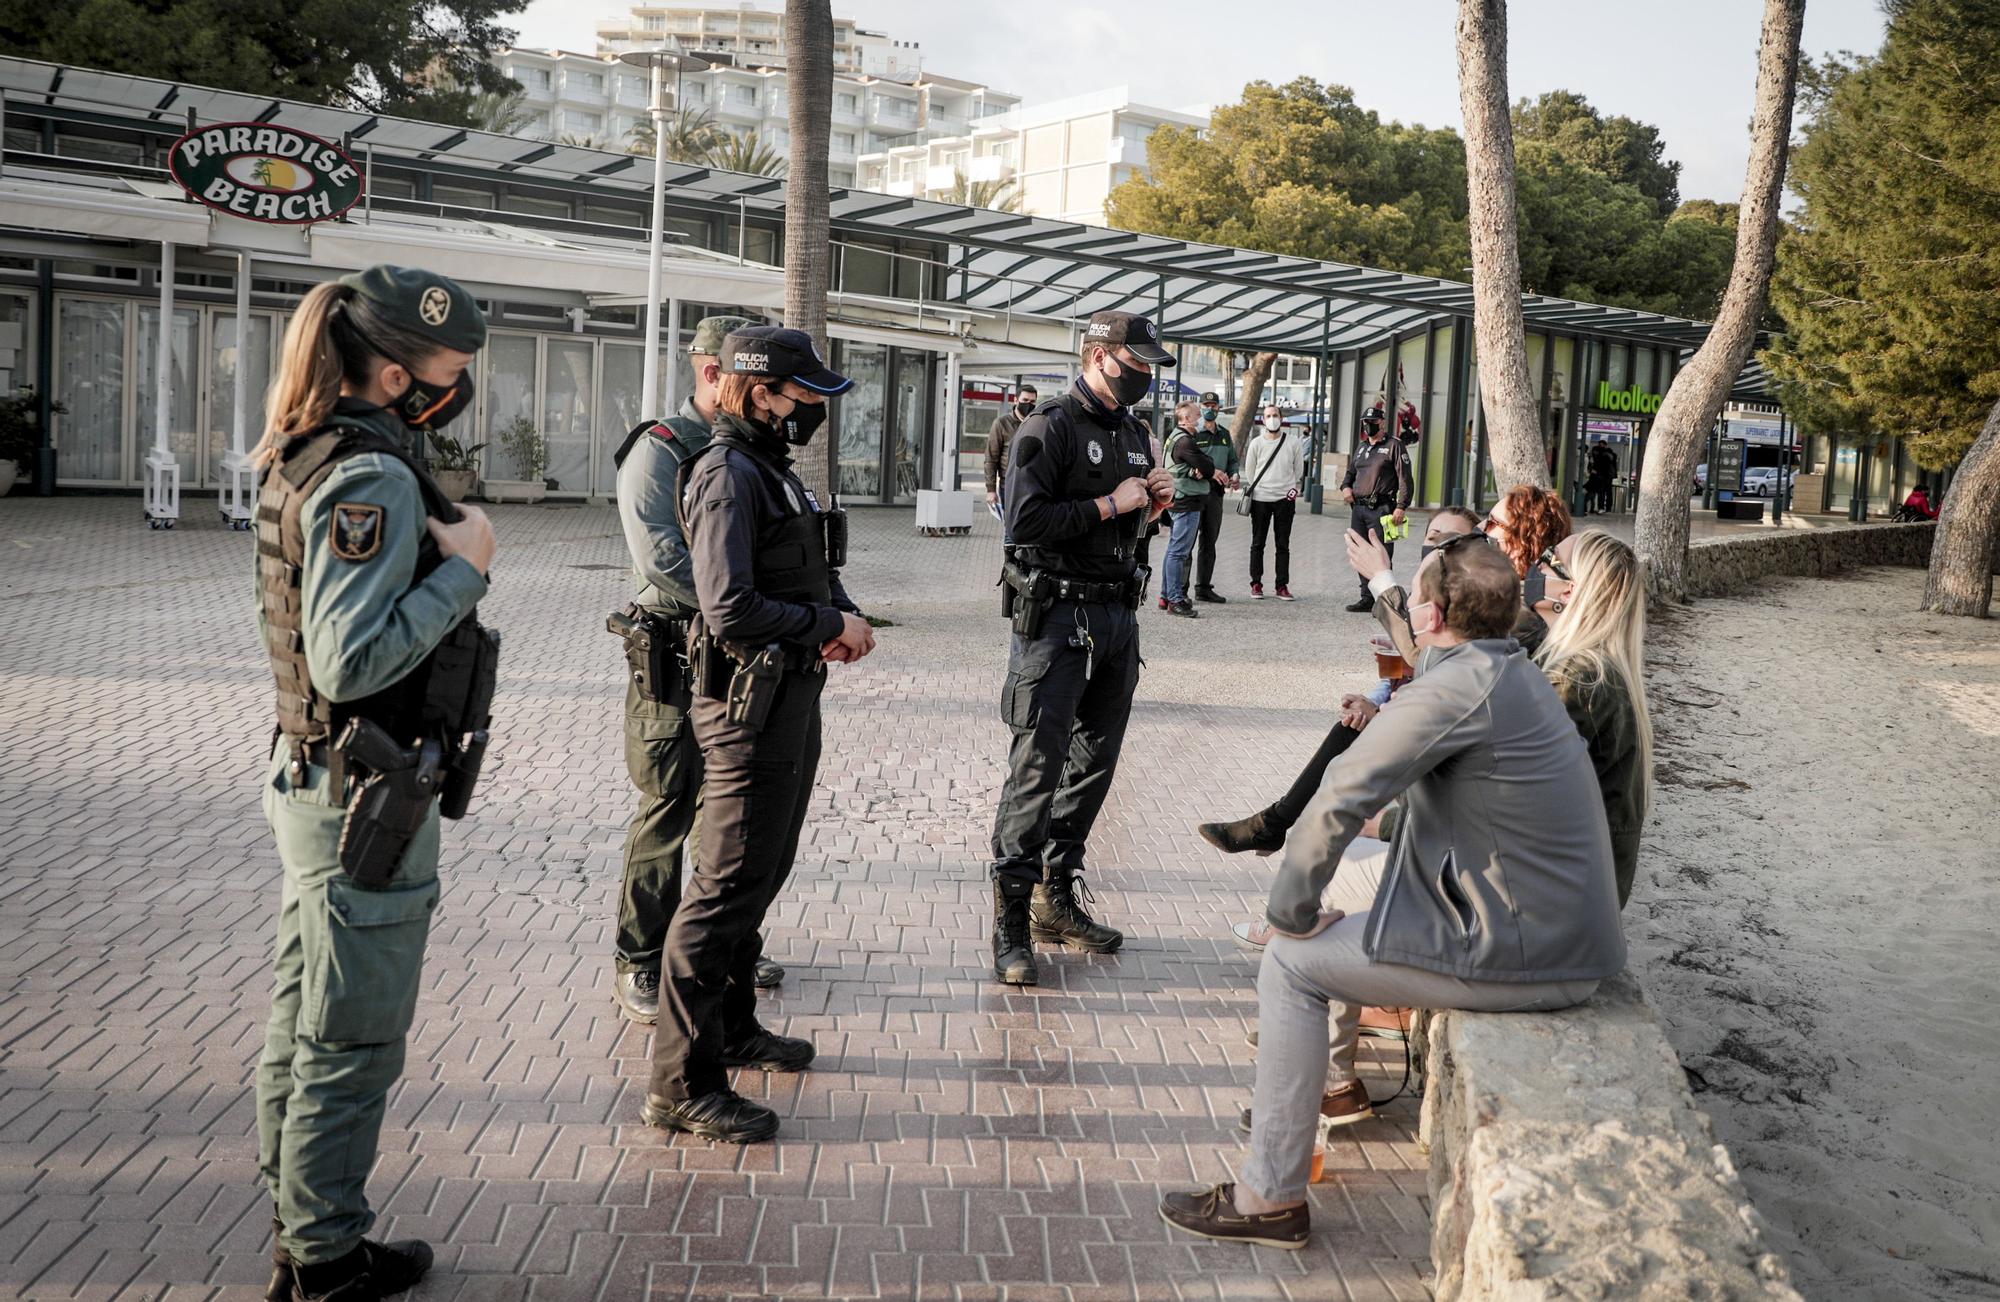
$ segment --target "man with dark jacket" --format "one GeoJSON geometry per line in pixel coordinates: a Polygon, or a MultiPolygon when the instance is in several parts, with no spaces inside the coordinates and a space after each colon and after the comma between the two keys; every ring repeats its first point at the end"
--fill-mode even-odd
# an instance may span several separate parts
{"type": "Polygon", "coordinates": [[[1626,965],[1611,840],[1588,749],[1553,688],[1508,635],[1519,607],[1519,583],[1504,553],[1484,541],[1442,546],[1420,568],[1409,613],[1425,666],[1332,767],[1287,843],[1265,914],[1276,934],[1264,950],[1259,977],[1260,1040],[1250,1154],[1239,1182],[1165,1198],[1161,1213],[1173,1226],[1206,1237],[1297,1249],[1310,1237],[1305,1189],[1318,1118],[1367,1106],[1366,1090],[1353,1072],[1358,1019],[1363,1005],[1505,1012],[1560,1009],[1581,1002],[1626,965]],[[1405,809],[1386,845],[1355,846],[1366,823],[1399,796],[1405,809]]]}
{"type": "MultiPolygon", "coordinates": [[[[1343,499],[1352,509],[1350,527],[1364,538],[1380,529],[1385,516],[1402,525],[1413,495],[1413,477],[1408,453],[1401,442],[1389,436],[1380,417],[1371,415],[1362,419],[1362,439],[1355,449],[1340,485],[1343,499]]],[[[1371,611],[1375,599],[1363,582],[1358,600],[1345,608],[1353,613],[1371,611]]],[[[1393,558],[1393,543],[1383,540],[1393,558]]]]}
{"type": "Polygon", "coordinates": [[[1032,413],[1039,400],[1038,390],[1032,385],[1021,385],[1013,404],[994,419],[990,428],[984,458],[984,475],[987,499],[991,507],[1005,509],[999,495],[1006,476],[1008,450],[1013,436],[1027,416],[1032,413]]]}
{"type": "Polygon", "coordinates": [[[1227,600],[1212,587],[1217,545],[1225,511],[1226,490],[1236,486],[1240,462],[1228,429],[1219,423],[1220,398],[1214,392],[1204,392],[1200,399],[1200,420],[1195,430],[1194,445],[1213,467],[1200,503],[1201,516],[1196,542],[1193,594],[1195,601],[1222,605],[1227,600]]]}

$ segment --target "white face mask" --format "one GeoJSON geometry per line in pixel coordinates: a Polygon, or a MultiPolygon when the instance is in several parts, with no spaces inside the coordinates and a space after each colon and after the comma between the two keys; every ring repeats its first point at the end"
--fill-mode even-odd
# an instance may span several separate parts
{"type": "Polygon", "coordinates": [[[1263,423],[1266,429],[1275,432],[1282,428],[1282,418],[1274,416],[1266,416],[1263,423]]]}

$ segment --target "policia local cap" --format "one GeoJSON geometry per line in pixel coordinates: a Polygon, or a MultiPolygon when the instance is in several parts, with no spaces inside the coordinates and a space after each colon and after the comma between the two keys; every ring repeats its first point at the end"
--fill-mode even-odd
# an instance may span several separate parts
{"type": "Polygon", "coordinates": [[[688,351],[691,355],[709,357],[720,357],[727,336],[734,331],[755,327],[758,323],[751,318],[732,315],[718,315],[703,318],[696,324],[688,351]]]}
{"type": "Polygon", "coordinates": [[[440,347],[470,353],[479,351],[487,340],[487,319],[469,292],[452,279],[427,270],[380,264],[340,278],[339,282],[367,300],[379,316],[429,338],[440,347]]]}
{"type": "Polygon", "coordinates": [[[1101,311],[1092,316],[1084,332],[1083,341],[1090,344],[1101,344],[1114,348],[1122,344],[1136,357],[1149,365],[1177,366],[1176,357],[1162,348],[1156,326],[1146,317],[1121,311],[1101,311]]]}
{"type": "Polygon", "coordinates": [[[802,331],[773,326],[751,326],[729,332],[718,358],[721,371],[726,374],[746,374],[791,380],[822,395],[838,395],[854,387],[854,381],[831,370],[819,356],[811,336],[802,331]]]}

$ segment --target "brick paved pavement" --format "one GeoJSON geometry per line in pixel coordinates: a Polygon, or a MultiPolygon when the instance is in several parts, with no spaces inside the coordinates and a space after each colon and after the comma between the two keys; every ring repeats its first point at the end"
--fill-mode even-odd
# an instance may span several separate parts
{"type": "MultiPolygon", "coordinates": [[[[413,1298],[1422,1298],[1428,1214],[1411,1101],[1341,1134],[1313,1200],[1315,1241],[1300,1255],[1171,1239],[1155,1212],[1160,1191],[1229,1177],[1244,1150],[1233,1123],[1249,1092],[1254,965],[1227,940],[1226,924],[1261,903],[1268,867],[1210,853],[1191,833],[1198,816],[1245,814],[1276,793],[1315,743],[1340,692],[1363,686],[1368,620],[1338,612],[1352,578],[1334,567],[1335,517],[1299,520],[1295,605],[1238,601],[1198,624],[1144,615],[1147,661],[1124,768],[1094,842],[1092,876],[1104,915],[1133,934],[1117,957],[1047,956],[1039,990],[1009,994],[987,980],[985,849],[1006,735],[996,716],[1005,640],[992,587],[998,545],[990,520],[971,539],[919,540],[905,511],[860,512],[849,585],[870,609],[898,621],[866,664],[836,673],[827,696],[828,748],[799,869],[769,928],[771,951],[793,975],[762,1007],[767,1023],[819,1045],[812,1073],[744,1081],[786,1118],[778,1143],[742,1149],[670,1138],[637,1122],[652,1042],[610,1005],[610,917],[629,793],[619,749],[619,657],[601,621],[629,588],[612,513],[577,506],[495,509],[503,546],[486,615],[507,634],[496,747],[475,816],[445,831],[445,887],[405,1079],[393,1096],[372,1193],[389,1233],[437,1241],[438,1272],[413,1298]]],[[[212,525],[201,501],[173,534],[148,533],[133,498],[0,501],[0,1298],[254,1299],[266,1268],[268,1205],[255,1180],[251,1080],[266,1004],[278,867],[255,798],[271,706],[252,626],[251,538],[212,525]]],[[[1225,591],[1241,591],[1248,522],[1229,516],[1223,536],[1225,591]]],[[[1402,1062],[1378,1051],[1369,1078],[1386,1094],[1402,1062]]]]}

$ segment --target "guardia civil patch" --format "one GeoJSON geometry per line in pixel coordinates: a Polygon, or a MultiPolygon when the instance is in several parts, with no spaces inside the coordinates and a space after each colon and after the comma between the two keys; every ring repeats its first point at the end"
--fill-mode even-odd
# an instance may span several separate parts
{"type": "Polygon", "coordinates": [[[377,504],[361,503],[337,503],[333,510],[329,543],[335,557],[352,562],[366,561],[378,554],[382,545],[385,519],[385,508],[377,504]]]}

